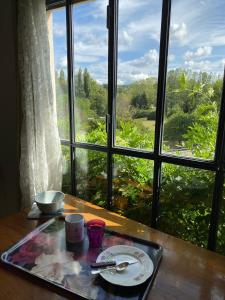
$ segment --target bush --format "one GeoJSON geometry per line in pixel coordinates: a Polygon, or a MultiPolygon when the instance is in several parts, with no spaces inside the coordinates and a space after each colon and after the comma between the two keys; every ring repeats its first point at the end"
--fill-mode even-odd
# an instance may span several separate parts
{"type": "Polygon", "coordinates": [[[147,118],[149,120],[155,120],[156,114],[155,109],[154,111],[152,110],[137,110],[133,116],[134,119],[143,118],[147,118]]]}
{"type": "Polygon", "coordinates": [[[155,111],[151,111],[148,116],[147,119],[149,120],[153,120],[153,122],[156,118],[156,111],[154,110],[155,111]]]}
{"type": "Polygon", "coordinates": [[[181,112],[179,112],[169,117],[165,123],[164,132],[164,139],[170,142],[177,142],[181,143],[184,139],[183,135],[186,134],[190,126],[192,126],[195,120],[195,115],[181,112]]]}

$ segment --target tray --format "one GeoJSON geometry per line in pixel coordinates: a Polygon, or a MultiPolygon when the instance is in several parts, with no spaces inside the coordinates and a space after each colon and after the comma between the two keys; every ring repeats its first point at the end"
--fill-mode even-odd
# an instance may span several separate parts
{"type": "Polygon", "coordinates": [[[1,255],[1,259],[4,263],[30,274],[71,293],[76,294],[80,299],[101,300],[123,300],[127,299],[138,300],[146,299],[148,293],[151,287],[157,272],[162,255],[162,247],[155,243],[124,235],[106,229],[104,235],[103,243],[101,248],[95,249],[89,248],[89,242],[86,233],[85,238],[82,243],[74,245],[68,245],[65,240],[65,229],[64,220],[57,216],[41,225],[1,255]],[[133,246],[141,249],[147,253],[153,261],[154,267],[154,271],[151,277],[147,281],[140,285],[135,287],[122,287],[111,284],[106,281],[98,275],[92,275],[90,272],[90,263],[95,262],[98,255],[104,250],[111,246],[121,244],[133,246]]]}

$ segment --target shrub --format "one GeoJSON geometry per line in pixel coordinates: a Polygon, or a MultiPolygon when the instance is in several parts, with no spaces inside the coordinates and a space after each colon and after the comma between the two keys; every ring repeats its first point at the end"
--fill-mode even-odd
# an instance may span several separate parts
{"type": "Polygon", "coordinates": [[[134,119],[143,118],[147,118],[154,112],[151,110],[138,110],[134,113],[133,117],[134,119]]]}
{"type": "Polygon", "coordinates": [[[149,120],[155,120],[156,116],[156,111],[154,110],[138,110],[134,113],[133,117],[134,119],[143,118],[147,118],[149,120]]]}
{"type": "Polygon", "coordinates": [[[147,119],[149,120],[153,120],[153,122],[156,118],[156,110],[149,112],[147,119]]]}
{"type": "Polygon", "coordinates": [[[181,143],[184,139],[183,135],[186,134],[190,126],[194,123],[195,119],[195,115],[181,112],[179,112],[169,117],[165,123],[164,132],[164,138],[170,142],[177,142],[181,143]]]}

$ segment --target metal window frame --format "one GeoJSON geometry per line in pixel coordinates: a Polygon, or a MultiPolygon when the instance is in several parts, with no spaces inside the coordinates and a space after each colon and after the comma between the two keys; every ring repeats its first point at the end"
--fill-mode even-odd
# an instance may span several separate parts
{"type": "Polygon", "coordinates": [[[158,209],[160,198],[160,191],[162,171],[162,163],[166,163],[193,168],[212,171],[215,175],[214,188],[213,192],[209,232],[208,237],[208,249],[215,251],[218,227],[220,207],[223,194],[223,190],[225,167],[225,70],[224,72],[222,93],[215,151],[215,156],[213,160],[205,160],[196,158],[171,155],[166,153],[162,153],[162,146],[166,87],[167,69],[168,50],[171,7],[171,0],[162,0],[161,29],[160,42],[159,65],[156,112],[155,135],[154,150],[152,151],[120,147],[115,145],[116,113],[117,63],[118,35],[118,14],[119,0],[110,0],[107,9],[108,45],[108,108],[107,123],[108,132],[106,146],[80,142],[76,142],[75,138],[74,91],[74,71],[73,56],[74,58],[73,45],[73,28],[72,5],[86,0],[46,0],[46,4],[47,10],[65,6],[66,10],[67,40],[68,83],[69,112],[70,122],[70,140],[61,140],[61,144],[70,147],[71,159],[71,190],[73,195],[77,195],[76,186],[76,162],[75,155],[76,149],[83,149],[107,153],[107,179],[108,183],[107,190],[107,205],[109,210],[112,206],[113,192],[113,155],[120,155],[146,159],[154,161],[153,194],[151,220],[151,226],[157,229],[158,209]]]}

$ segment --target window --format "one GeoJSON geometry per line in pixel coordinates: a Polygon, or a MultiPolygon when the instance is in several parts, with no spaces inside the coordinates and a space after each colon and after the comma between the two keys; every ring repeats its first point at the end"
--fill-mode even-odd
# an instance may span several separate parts
{"type": "Polygon", "coordinates": [[[225,51],[225,21],[222,14],[225,5],[222,1],[172,0],[133,1],[121,0],[67,1],[47,0],[47,7],[53,16],[53,28],[58,122],[65,163],[63,182],[64,190],[92,202],[199,245],[225,254],[224,220],[225,216],[223,194],[225,143],[225,108],[224,77],[225,51]],[[189,10],[191,6],[195,7],[194,11],[189,10]]]}

